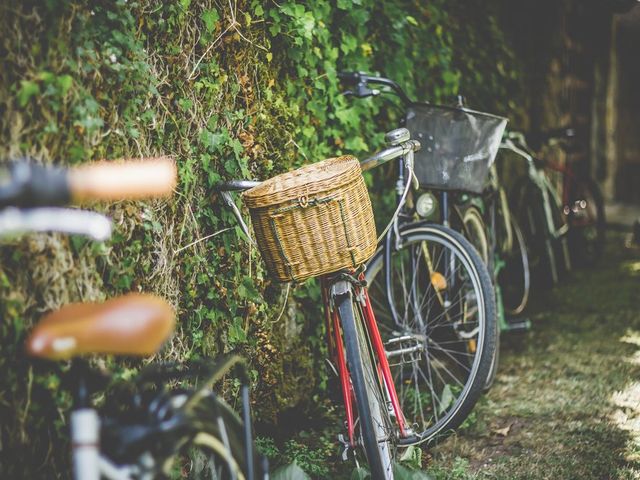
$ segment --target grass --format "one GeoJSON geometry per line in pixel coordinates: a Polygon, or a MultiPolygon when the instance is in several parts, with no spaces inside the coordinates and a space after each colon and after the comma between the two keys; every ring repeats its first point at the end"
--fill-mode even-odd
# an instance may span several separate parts
{"type": "Polygon", "coordinates": [[[640,386],[636,381],[640,376],[640,280],[637,273],[638,253],[624,249],[621,235],[611,235],[605,259],[593,270],[575,270],[560,286],[539,296],[530,316],[534,326],[533,331],[521,336],[505,336],[502,343],[501,364],[496,384],[486,398],[476,409],[480,421],[473,427],[444,442],[433,450],[432,474],[436,478],[485,479],[625,479],[640,478],[640,386]]]}

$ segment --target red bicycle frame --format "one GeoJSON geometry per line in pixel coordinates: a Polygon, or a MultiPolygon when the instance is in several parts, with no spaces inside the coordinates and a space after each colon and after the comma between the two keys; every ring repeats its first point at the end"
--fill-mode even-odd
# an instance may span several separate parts
{"type": "MultiPolygon", "coordinates": [[[[345,409],[349,441],[351,446],[355,448],[354,394],[348,369],[343,342],[340,320],[336,309],[332,309],[329,292],[330,282],[323,278],[321,282],[322,296],[325,309],[325,317],[327,332],[327,339],[330,356],[337,366],[345,409]]],[[[401,437],[406,437],[407,426],[396,390],[384,346],[366,288],[356,285],[353,292],[362,309],[366,331],[372,344],[378,376],[382,380],[393,409],[401,437]]],[[[365,275],[360,275],[362,281],[365,275]]]]}

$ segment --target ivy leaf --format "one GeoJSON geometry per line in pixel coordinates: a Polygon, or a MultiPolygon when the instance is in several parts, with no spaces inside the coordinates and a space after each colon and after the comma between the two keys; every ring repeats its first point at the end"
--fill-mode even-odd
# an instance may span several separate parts
{"type": "Polygon", "coordinates": [[[345,149],[352,151],[368,151],[368,146],[364,140],[361,136],[355,136],[350,138],[345,141],[345,149]]]}
{"type": "Polygon", "coordinates": [[[20,107],[25,107],[29,101],[31,97],[32,97],[40,93],[39,85],[35,82],[27,80],[22,80],[20,83],[20,88],[17,95],[18,103],[20,107]]]}
{"type": "Polygon", "coordinates": [[[57,84],[59,88],[62,95],[63,96],[65,96],[68,92],[72,86],[73,82],[73,78],[69,75],[62,75],[57,78],[57,84]]]}
{"type": "Polygon", "coordinates": [[[200,141],[205,148],[210,152],[219,151],[223,145],[229,140],[228,134],[224,133],[214,133],[210,131],[205,129],[200,136],[200,141]]]}
{"type": "Polygon", "coordinates": [[[358,46],[358,41],[355,36],[347,35],[342,36],[342,41],[340,45],[340,49],[346,54],[347,54],[356,50],[358,46]]]}
{"type": "Polygon", "coordinates": [[[412,25],[417,27],[419,25],[417,20],[412,16],[410,15],[408,15],[405,17],[408,23],[412,25]]]}
{"type": "Polygon", "coordinates": [[[246,342],[246,333],[244,330],[243,325],[242,318],[237,317],[233,319],[233,322],[228,331],[228,340],[231,345],[242,343],[246,342]]]}
{"type": "Polygon", "coordinates": [[[207,32],[213,32],[218,21],[220,17],[216,9],[205,10],[201,15],[201,18],[204,23],[207,32]]]}

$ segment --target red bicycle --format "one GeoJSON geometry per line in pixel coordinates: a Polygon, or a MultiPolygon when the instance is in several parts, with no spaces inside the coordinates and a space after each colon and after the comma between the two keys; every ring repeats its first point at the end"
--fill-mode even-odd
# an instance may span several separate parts
{"type": "Polygon", "coordinates": [[[543,168],[550,172],[551,181],[556,183],[556,187],[561,193],[563,213],[567,218],[569,226],[568,237],[572,262],[577,265],[592,265],[597,262],[602,254],[605,240],[605,230],[606,226],[603,197],[595,181],[586,173],[575,168],[576,163],[569,160],[569,156],[578,150],[576,130],[572,128],[565,128],[545,132],[542,136],[544,146],[552,149],[557,146],[559,155],[547,155],[540,162],[543,168]]]}
{"type": "MultiPolygon", "coordinates": [[[[440,225],[399,221],[413,179],[413,153],[420,145],[411,139],[406,128],[387,133],[389,147],[361,163],[362,170],[367,170],[397,158],[403,174],[396,213],[379,239],[378,249],[367,265],[366,275],[362,267],[330,273],[320,278],[328,342],[333,364],[340,381],[346,416],[346,433],[338,436],[345,450],[344,459],[363,451],[373,479],[394,479],[393,465],[403,448],[429,441],[459,426],[473,408],[486,381],[495,345],[494,295],[486,269],[470,244],[458,234],[440,225]],[[368,294],[367,281],[371,283],[372,297],[368,294]],[[388,316],[395,311],[397,322],[388,316]],[[381,317],[378,325],[373,310],[381,317]]],[[[233,212],[246,236],[252,238],[230,193],[259,186],[259,182],[233,180],[217,185],[222,199],[233,212]]],[[[305,205],[321,204],[320,200],[309,198],[305,205]]],[[[297,226],[291,223],[287,232],[295,231],[297,226]]],[[[260,226],[256,231],[256,240],[260,242],[260,226]]]]}

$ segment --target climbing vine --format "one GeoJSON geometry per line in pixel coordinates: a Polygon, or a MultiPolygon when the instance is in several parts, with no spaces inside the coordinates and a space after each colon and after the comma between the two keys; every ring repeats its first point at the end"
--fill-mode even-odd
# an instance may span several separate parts
{"type": "MultiPolygon", "coordinates": [[[[436,0],[428,1],[320,0],[313,2],[238,0],[175,0],[170,2],[51,0],[0,3],[0,59],[0,159],[27,155],[46,163],[75,164],[97,159],[168,154],[175,158],[181,179],[173,200],[94,206],[114,218],[116,234],[104,245],[58,235],[34,235],[5,241],[0,251],[0,335],[2,343],[0,397],[0,471],[23,475],[27,468],[43,476],[61,475],[68,467],[64,429],[69,400],[60,386],[60,375],[50,366],[31,363],[21,351],[27,332],[43,313],[71,301],[95,301],[133,290],[157,292],[175,304],[179,319],[177,334],[157,359],[184,361],[240,349],[251,361],[258,420],[264,424],[276,424],[280,410],[296,405],[303,407],[328,384],[322,357],[322,321],[317,306],[320,291],[313,281],[294,289],[287,302],[283,288],[269,280],[256,252],[249,247],[231,214],[222,208],[211,187],[222,178],[265,178],[299,165],[346,152],[362,155],[380,145],[381,133],[397,124],[401,114],[389,98],[358,101],[344,97],[336,74],[340,70],[366,70],[394,78],[414,98],[447,103],[462,89],[474,106],[510,115],[518,89],[518,69],[493,13],[495,2],[436,0]]],[[[140,366],[139,362],[110,360],[105,364],[120,378],[129,378],[140,366]]],[[[233,383],[225,386],[227,396],[233,396],[233,383]]],[[[384,178],[375,190],[383,192],[384,178]]]]}

